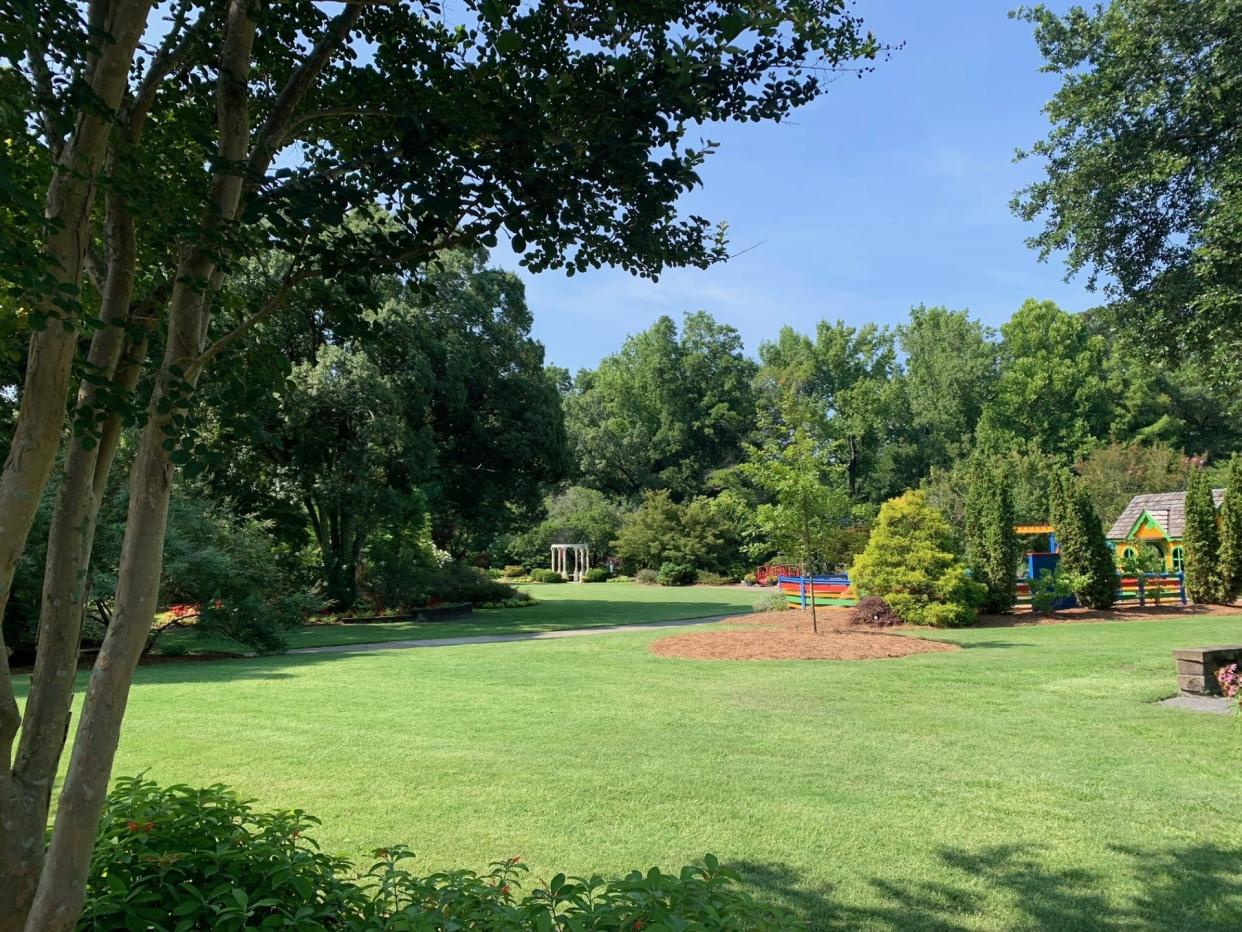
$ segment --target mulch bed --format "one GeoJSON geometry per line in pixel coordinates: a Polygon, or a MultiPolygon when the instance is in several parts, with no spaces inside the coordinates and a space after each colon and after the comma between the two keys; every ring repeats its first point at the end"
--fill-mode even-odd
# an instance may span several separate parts
{"type": "MultiPolygon", "coordinates": [[[[725,620],[720,628],[674,635],[654,641],[649,649],[657,655],[686,659],[719,660],[851,660],[891,658],[920,653],[959,650],[958,645],[891,633],[895,630],[910,632],[926,630],[915,626],[878,629],[849,625],[850,608],[824,606],[817,611],[819,634],[812,633],[810,610],[747,614],[725,620]]],[[[1160,606],[1125,607],[1103,612],[1079,608],[1064,610],[1046,617],[1022,607],[1009,615],[981,616],[974,627],[1006,627],[1110,621],[1138,621],[1242,614],[1242,606],[1164,604],[1160,606]]]]}
{"type": "Polygon", "coordinates": [[[656,640],[649,649],[657,655],[686,659],[715,660],[855,660],[892,658],[921,653],[952,651],[960,649],[957,645],[912,637],[892,635],[882,630],[848,625],[849,609],[826,607],[818,610],[819,634],[812,632],[811,612],[804,610],[753,614],[728,620],[722,629],[684,633],[656,640]]]}

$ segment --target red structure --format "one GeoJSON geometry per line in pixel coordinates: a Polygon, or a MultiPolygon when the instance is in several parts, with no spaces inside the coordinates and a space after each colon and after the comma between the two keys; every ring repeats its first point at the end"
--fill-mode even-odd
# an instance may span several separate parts
{"type": "Polygon", "coordinates": [[[779,576],[801,576],[801,566],[788,564],[765,564],[756,568],[755,573],[756,580],[759,585],[767,585],[774,584],[779,576]]]}

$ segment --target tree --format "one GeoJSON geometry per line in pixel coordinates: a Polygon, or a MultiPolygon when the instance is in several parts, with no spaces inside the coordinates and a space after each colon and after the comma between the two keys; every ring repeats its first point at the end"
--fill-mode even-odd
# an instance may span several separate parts
{"type": "Polygon", "coordinates": [[[905,623],[945,627],[958,627],[973,623],[986,594],[985,586],[971,579],[959,555],[952,529],[942,514],[928,503],[925,494],[919,491],[910,491],[883,504],[865,550],[855,560],[850,573],[852,583],[859,596],[880,596],[905,623]]]}
{"type": "Polygon", "coordinates": [[[1079,456],[1107,436],[1112,417],[1112,402],[1104,374],[1106,347],[1103,339],[1091,333],[1082,317],[1064,312],[1052,302],[1028,299],[1001,329],[1001,369],[994,396],[984,409],[979,430],[981,442],[991,448],[1006,449],[1024,441],[1045,452],[1062,457],[1079,456]]]}
{"type": "Polygon", "coordinates": [[[485,267],[485,253],[445,253],[412,284],[385,275],[340,291],[307,283],[288,298],[288,314],[257,327],[251,367],[198,395],[204,415],[216,422],[207,446],[216,447],[230,434],[240,439],[234,456],[205,467],[216,490],[271,518],[294,547],[305,543],[308,525],[321,556],[326,594],[335,605],[349,607],[357,596],[356,580],[373,532],[417,537],[429,514],[434,544],[459,558],[488,547],[497,535],[529,522],[548,484],[563,477],[568,466],[559,395],[543,368],[543,347],[528,336],[532,321],[517,276],[485,267]],[[357,321],[359,306],[372,307],[357,321]]]}
{"type": "Polygon", "coordinates": [[[983,608],[988,613],[1008,612],[1016,602],[1016,573],[1019,556],[1019,543],[1015,529],[1015,516],[1012,491],[1001,461],[989,458],[979,458],[974,462],[966,499],[965,524],[966,560],[972,572],[972,579],[987,587],[983,608]]]}
{"type": "Polygon", "coordinates": [[[1197,603],[1219,602],[1223,595],[1220,554],[1221,543],[1211,482],[1203,468],[1190,471],[1185,501],[1184,549],[1185,553],[1185,589],[1190,600],[1197,603]]]}
{"type": "Polygon", "coordinates": [[[1019,192],[1013,207],[1020,217],[1043,224],[1031,243],[1044,256],[1064,250],[1070,274],[1086,270],[1093,288],[1101,279],[1114,302],[1111,311],[1121,326],[1141,333],[1149,345],[1215,363],[1208,371],[1235,384],[1239,373],[1239,334],[1235,325],[1242,305],[1242,266],[1237,260],[1242,232],[1242,43],[1234,0],[1202,0],[1191,4],[1161,0],[1116,0],[1088,10],[1076,6],[1061,15],[1039,5],[1018,14],[1035,25],[1035,39],[1049,72],[1059,76],[1062,85],[1045,108],[1052,130],[1024,155],[1040,161],[1046,176],[1019,192]]]}
{"type": "MultiPolygon", "coordinates": [[[[788,441],[753,450],[749,459],[740,467],[743,474],[771,499],[755,509],[754,525],[761,537],[758,547],[765,551],[771,548],[799,560],[806,575],[814,576],[839,536],[848,525],[851,512],[842,469],[832,463],[823,445],[804,429],[796,431],[788,441]]],[[[811,599],[813,630],[817,633],[816,607],[811,599]]]]}
{"type": "Polygon", "coordinates": [[[572,486],[547,498],[544,505],[546,516],[542,521],[515,536],[504,545],[509,555],[529,569],[544,564],[549,557],[550,545],[554,543],[584,543],[588,545],[595,563],[610,552],[612,544],[622,526],[622,507],[597,490],[579,486],[572,486]]]}
{"type": "Polygon", "coordinates": [[[1081,604],[1092,609],[1103,610],[1111,608],[1116,600],[1117,574],[1114,556],[1107,542],[1102,522],[1086,485],[1066,470],[1060,477],[1052,505],[1052,521],[1055,526],[1060,557],[1057,570],[1077,582],[1074,594],[1081,604]]]}
{"type": "Polygon", "coordinates": [[[1242,593],[1242,457],[1235,455],[1229,462],[1227,485],[1224,498],[1219,509],[1220,531],[1220,572],[1222,601],[1229,603],[1237,600],[1242,593]]]}
{"type": "Polygon", "coordinates": [[[778,432],[808,427],[824,441],[835,445],[831,455],[844,466],[850,498],[875,501],[909,484],[910,477],[894,453],[896,426],[906,421],[902,388],[896,380],[897,366],[893,332],[870,324],[855,329],[838,320],[834,325],[822,320],[817,326],[814,340],[784,326],[776,341],[760,344],[760,383],[769,411],[766,417],[778,432]]]}
{"type": "MultiPolygon", "coordinates": [[[[201,376],[219,356],[243,368],[248,331],[277,310],[297,282],[363,268],[418,268],[451,244],[493,244],[503,231],[528,268],[576,271],[611,263],[650,277],[670,266],[707,265],[728,255],[721,233],[703,218],[679,216],[678,196],[699,183],[697,170],[711,149],[686,146],[685,132],[702,121],[777,120],[823,91],[821,72],[876,55],[876,44],[838,4],[748,4],[723,15],[711,2],[659,5],[470,3],[449,21],[424,4],[350,3],[330,13],[313,4],[174,6],[172,27],[153,38],[157,53],[130,68],[149,7],[133,0],[92,7],[90,43],[75,11],[47,0],[5,37],[0,52],[46,105],[26,122],[53,124],[46,147],[60,167],[48,187],[47,276],[35,269],[29,290],[37,298],[25,385],[0,492],[0,599],[52,468],[83,304],[76,300],[93,218],[92,199],[110,138],[127,165],[155,167],[174,216],[139,262],[133,212],[123,196],[112,198],[107,231],[117,234],[99,282],[99,320],[86,351],[92,377],[83,381],[49,549],[50,581],[43,600],[69,607],[41,617],[39,657],[24,721],[20,720],[6,663],[0,662],[0,823],[0,929],[68,930],[76,920],[130,680],[154,613],[174,467],[194,457],[182,444],[189,406],[201,376]],[[89,561],[99,477],[107,477],[115,448],[110,414],[134,397],[150,325],[162,320],[162,359],[143,386],[142,427],[135,449],[114,616],[87,690],[49,842],[44,848],[49,798],[68,721],[80,618],[71,588],[89,561]],[[277,287],[234,328],[223,331],[216,298],[242,260],[274,246],[297,258],[277,287]],[[328,238],[347,210],[377,203],[390,206],[394,223],[328,238]],[[150,270],[157,282],[143,301],[131,302],[135,280],[150,270]],[[144,138],[143,119],[153,107],[160,112],[144,138]],[[73,24],[47,36],[40,23],[73,24]],[[63,80],[44,80],[47,67],[63,70],[63,80]]],[[[109,180],[145,177],[142,171],[110,173],[109,180]]]]}
{"type": "Polygon", "coordinates": [[[1025,444],[997,452],[976,450],[972,456],[961,459],[946,469],[933,468],[920,484],[930,503],[945,515],[955,529],[964,534],[966,518],[966,497],[971,485],[970,471],[976,455],[990,456],[1006,479],[1012,493],[1016,523],[1022,524],[1042,524],[1049,521],[1050,505],[1063,464],[1060,459],[1025,444]]]}
{"type": "Polygon", "coordinates": [[[920,451],[927,466],[944,468],[952,463],[956,454],[969,444],[984,408],[994,392],[998,375],[998,349],[991,329],[970,318],[968,312],[921,305],[912,309],[909,322],[898,328],[898,342],[906,357],[903,378],[912,423],[918,433],[920,451]]]}
{"type": "Polygon", "coordinates": [[[638,507],[624,516],[613,546],[627,567],[634,569],[658,569],[664,562],[718,572],[730,570],[736,559],[738,546],[738,534],[728,510],[707,497],[698,497],[684,503],[675,502],[667,490],[647,493],[638,507]]]}
{"type": "Polygon", "coordinates": [[[1132,498],[1138,494],[1182,491],[1186,487],[1187,473],[1191,467],[1187,458],[1163,444],[1132,441],[1127,443],[1115,443],[1094,449],[1076,464],[1075,470],[1088,490],[1097,513],[1106,526],[1115,521],[1132,498]]]}
{"type": "Polygon", "coordinates": [[[730,326],[720,324],[703,311],[686,315],[680,334],[671,318],[661,317],[648,330],[627,339],[620,352],[603,359],[596,370],[581,372],[565,402],[568,431],[583,484],[620,497],[633,497],[647,490],[668,489],[678,498],[689,498],[706,490],[710,472],[735,464],[742,458],[742,442],[754,426],[755,402],[751,384],[757,367],[744,355],[740,334],[730,326]]]}

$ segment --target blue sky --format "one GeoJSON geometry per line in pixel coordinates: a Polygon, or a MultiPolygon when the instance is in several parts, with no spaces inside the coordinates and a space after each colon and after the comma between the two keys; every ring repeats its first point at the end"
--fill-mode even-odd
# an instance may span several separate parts
{"type": "MultiPolygon", "coordinates": [[[[1066,285],[1058,258],[1042,264],[1023,241],[1034,229],[1011,215],[1008,204],[1013,192],[1039,174],[1036,163],[1013,164],[1014,150],[1044,135],[1048,124],[1040,109],[1056,88],[1054,76],[1043,75],[1029,24],[1007,18],[1016,0],[858,0],[856,10],[882,41],[907,44],[861,80],[843,76],[814,104],[797,112],[791,123],[730,126],[709,134],[723,145],[702,171],[705,186],[685,198],[684,207],[730,224],[733,250],[755,247],[727,264],[707,270],[673,270],[654,284],[608,268],[569,279],[557,271],[533,275],[522,270],[538,337],[547,347],[548,361],[575,371],[618,349],[626,335],[643,329],[660,315],[702,309],[739,329],[751,353],[785,323],[807,332],[823,318],[895,324],[917,303],[965,307],[988,324],[1000,325],[1026,297],[1048,298],[1075,312],[1097,303],[1078,280],[1066,285]]],[[[502,248],[492,258],[503,267],[517,269],[516,259],[502,248]]]]}

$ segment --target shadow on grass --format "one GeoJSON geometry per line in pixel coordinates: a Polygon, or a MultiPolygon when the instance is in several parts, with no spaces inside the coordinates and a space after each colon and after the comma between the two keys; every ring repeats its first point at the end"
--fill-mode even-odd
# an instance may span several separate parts
{"type": "Polygon", "coordinates": [[[1106,875],[1087,867],[1055,866],[1041,846],[998,846],[975,851],[945,848],[938,854],[945,878],[902,883],[883,877],[867,881],[876,903],[856,906],[835,902],[831,889],[806,887],[797,871],[788,865],[744,862],[733,865],[759,896],[782,904],[810,920],[810,928],[824,930],[868,929],[954,932],[978,928],[1062,930],[1148,930],[1152,932],[1221,932],[1242,928],[1242,849],[1203,844],[1168,850],[1113,847],[1109,850],[1125,858],[1120,876],[1106,875]],[[1107,890],[1129,891],[1124,903],[1104,895],[1107,890]],[[964,873],[973,878],[968,889],[958,880],[964,873]]]}

